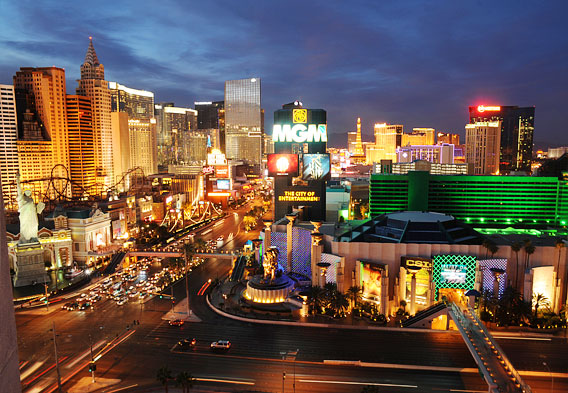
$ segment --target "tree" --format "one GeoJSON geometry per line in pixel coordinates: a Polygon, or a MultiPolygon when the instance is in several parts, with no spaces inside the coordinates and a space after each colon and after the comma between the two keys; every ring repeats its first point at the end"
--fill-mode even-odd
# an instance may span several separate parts
{"type": "Polygon", "coordinates": [[[352,308],[353,308],[357,307],[358,303],[361,298],[362,288],[358,286],[351,286],[347,291],[349,299],[350,299],[352,304],[352,308]]]}
{"type": "Polygon", "coordinates": [[[308,302],[311,308],[316,314],[321,312],[325,299],[325,290],[321,287],[316,285],[311,287],[308,297],[308,302]]]}
{"type": "Polygon", "coordinates": [[[166,366],[164,366],[159,369],[158,369],[156,378],[165,388],[166,393],[168,392],[168,381],[172,379],[172,375],[171,370],[166,366]]]}
{"type": "Polygon", "coordinates": [[[192,388],[195,380],[192,376],[192,375],[187,372],[180,372],[176,377],[176,386],[181,387],[183,393],[188,392],[189,392],[190,388],[192,388]]]}
{"type": "Polygon", "coordinates": [[[561,256],[562,250],[565,246],[564,240],[561,238],[557,238],[555,242],[555,246],[558,251],[558,255],[557,264],[555,270],[557,274],[556,286],[560,285],[559,284],[559,269],[561,256]]]}
{"type": "Polygon", "coordinates": [[[201,237],[194,239],[193,243],[195,247],[195,249],[201,251],[206,249],[207,245],[207,242],[202,238],[201,237]]]}
{"type": "Polygon", "coordinates": [[[538,293],[534,295],[533,296],[534,319],[536,319],[538,315],[538,309],[542,307],[550,307],[550,303],[548,299],[545,295],[541,293],[538,293]]]}
{"type": "Polygon", "coordinates": [[[249,230],[257,225],[257,220],[255,216],[253,215],[248,215],[248,214],[244,216],[243,221],[243,225],[245,226],[245,230],[249,230]]]}
{"type": "MultiPolygon", "coordinates": [[[[515,252],[516,256],[516,266],[517,272],[520,270],[519,267],[519,258],[518,254],[522,247],[522,244],[518,242],[514,242],[511,246],[512,251],[515,252]]],[[[518,273],[517,273],[515,279],[515,287],[519,288],[518,287],[518,273]]]]}
{"type": "Polygon", "coordinates": [[[349,306],[349,302],[345,294],[337,290],[333,290],[329,296],[330,300],[329,305],[331,309],[332,309],[334,313],[334,317],[343,316],[347,310],[349,306]]]}
{"type": "Polygon", "coordinates": [[[530,256],[536,251],[536,247],[534,246],[530,240],[527,240],[524,247],[525,252],[526,256],[525,270],[528,268],[530,268],[530,256]]]}

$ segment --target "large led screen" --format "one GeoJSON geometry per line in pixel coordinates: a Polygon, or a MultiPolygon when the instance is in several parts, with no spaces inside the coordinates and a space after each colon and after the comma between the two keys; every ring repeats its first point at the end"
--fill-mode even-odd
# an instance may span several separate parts
{"type": "Polygon", "coordinates": [[[267,164],[268,170],[268,176],[274,177],[279,176],[287,175],[298,176],[298,154],[268,154],[268,160],[267,164]]]}
{"type": "Polygon", "coordinates": [[[303,180],[329,180],[331,175],[330,170],[330,154],[303,154],[303,171],[302,176],[303,180]]]}
{"type": "Polygon", "coordinates": [[[377,266],[367,263],[361,263],[361,282],[363,290],[363,299],[373,301],[380,302],[381,292],[381,277],[383,269],[377,266]]]}
{"type": "Polygon", "coordinates": [[[230,179],[218,179],[216,182],[216,188],[219,190],[230,190],[230,179]]]}

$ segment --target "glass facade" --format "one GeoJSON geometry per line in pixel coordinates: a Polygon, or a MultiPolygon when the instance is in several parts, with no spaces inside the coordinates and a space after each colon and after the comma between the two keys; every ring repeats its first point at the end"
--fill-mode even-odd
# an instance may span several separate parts
{"type": "Polygon", "coordinates": [[[245,161],[250,164],[258,166],[261,164],[263,140],[262,135],[261,96],[261,82],[260,78],[251,78],[249,79],[233,80],[225,82],[225,127],[226,133],[225,141],[227,158],[232,159],[245,161]]]}
{"type": "Polygon", "coordinates": [[[523,171],[530,172],[531,168],[535,107],[502,106],[490,107],[479,106],[477,107],[469,106],[470,123],[496,121],[501,121],[500,162],[500,174],[507,174],[513,171],[523,171]]]}
{"type": "Polygon", "coordinates": [[[426,172],[410,172],[406,175],[375,174],[371,176],[370,189],[370,209],[373,216],[400,210],[425,210],[448,214],[477,227],[508,227],[545,228],[550,226],[565,227],[568,223],[568,182],[552,177],[502,176],[456,176],[430,175],[426,172]],[[417,206],[415,200],[419,200],[424,204],[417,206]]]}
{"type": "Polygon", "coordinates": [[[172,103],[162,103],[155,106],[156,126],[157,130],[158,152],[158,164],[163,166],[182,164],[192,161],[190,154],[190,132],[196,130],[197,124],[197,111],[193,109],[174,107],[172,103]]]}

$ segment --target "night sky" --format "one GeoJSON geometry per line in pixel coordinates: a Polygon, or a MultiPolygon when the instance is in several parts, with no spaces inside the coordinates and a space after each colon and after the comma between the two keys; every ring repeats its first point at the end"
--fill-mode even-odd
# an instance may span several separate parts
{"type": "Polygon", "coordinates": [[[568,1],[233,1],[58,1],[0,0],[0,83],[12,84],[12,77],[21,66],[58,66],[66,69],[68,92],[73,94],[91,34],[99,59],[105,66],[106,79],[156,93],[156,102],[173,101],[178,106],[193,107],[193,101],[223,100],[224,80],[257,77],[262,79],[262,105],[266,112],[266,129],[271,130],[273,111],[298,97],[306,107],[327,109],[331,145],[346,145],[346,132],[354,130],[357,116],[362,118],[365,139],[369,140],[374,122],[403,123],[407,132],[414,127],[433,127],[440,131],[464,133],[468,104],[536,106],[535,139],[538,145],[568,145],[568,128],[565,115],[568,98],[568,1]]]}

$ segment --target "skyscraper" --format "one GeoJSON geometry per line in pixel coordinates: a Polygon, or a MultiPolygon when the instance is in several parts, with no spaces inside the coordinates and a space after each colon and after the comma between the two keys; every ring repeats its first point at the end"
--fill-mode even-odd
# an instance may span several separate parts
{"type": "Polygon", "coordinates": [[[91,101],[88,97],[77,95],[67,95],[67,115],[69,139],[69,154],[70,158],[69,171],[70,177],[73,182],[72,192],[74,197],[82,198],[86,194],[96,194],[95,184],[96,180],[94,139],[93,120],[91,101]]]}
{"type": "Polygon", "coordinates": [[[130,169],[138,167],[142,169],[145,175],[153,174],[157,172],[157,149],[156,120],[154,116],[154,94],[148,91],[133,89],[119,84],[115,82],[109,82],[109,87],[111,94],[111,110],[114,112],[125,112],[128,116],[129,142],[130,148],[130,169]]]}
{"type": "Polygon", "coordinates": [[[434,139],[435,129],[431,128],[413,128],[413,130],[411,133],[402,135],[402,141],[401,145],[404,146],[411,145],[409,146],[420,145],[434,145],[434,139]]]}
{"type": "Polygon", "coordinates": [[[385,123],[378,123],[374,125],[375,143],[375,149],[368,149],[368,151],[372,156],[372,162],[379,162],[384,159],[389,159],[396,163],[396,148],[401,146],[403,131],[403,125],[388,125],[385,123]]]}
{"type": "Polygon", "coordinates": [[[259,168],[262,160],[263,133],[262,126],[261,103],[261,82],[260,78],[249,78],[251,79],[231,80],[225,82],[225,119],[226,141],[226,154],[228,159],[241,160],[259,168]]]}
{"type": "Polygon", "coordinates": [[[456,146],[460,145],[460,135],[458,134],[448,133],[438,132],[437,135],[437,139],[436,143],[439,144],[445,143],[452,144],[456,145],[456,146]]]}
{"type": "Polygon", "coordinates": [[[14,88],[10,85],[0,85],[0,176],[2,184],[2,192],[4,200],[4,205],[7,210],[17,210],[16,195],[16,189],[14,186],[10,187],[9,183],[15,183],[19,165],[17,150],[17,142],[18,132],[14,88]]]}
{"type": "Polygon", "coordinates": [[[502,174],[507,174],[513,171],[521,171],[530,172],[531,168],[535,107],[503,106],[469,106],[469,116],[471,124],[478,122],[500,122],[500,147],[499,172],[502,174]]]}
{"type": "Polygon", "coordinates": [[[493,122],[477,122],[473,124],[468,124],[465,126],[466,134],[466,162],[473,165],[473,173],[477,175],[499,174],[499,159],[501,132],[501,125],[498,120],[493,122]]]}
{"type": "Polygon", "coordinates": [[[113,146],[111,116],[111,104],[110,91],[108,86],[108,82],[104,80],[104,67],[99,61],[92,42],[92,37],[89,37],[89,44],[84,62],[81,67],[81,78],[78,82],[77,94],[90,98],[92,110],[94,161],[98,186],[103,184],[108,187],[114,184],[115,180],[113,157],[116,154],[120,154],[120,151],[113,151],[113,146]]]}
{"type": "Polygon", "coordinates": [[[173,103],[163,103],[155,105],[155,112],[157,133],[158,151],[158,164],[165,166],[172,164],[176,165],[189,162],[190,139],[189,135],[191,131],[195,131],[197,127],[197,119],[198,113],[195,109],[187,108],[175,107],[173,103]]]}
{"type": "Polygon", "coordinates": [[[220,150],[224,153],[226,152],[225,135],[225,116],[224,101],[216,101],[214,102],[195,102],[194,105],[198,113],[197,116],[197,129],[206,131],[211,138],[212,147],[220,150]]]}
{"type": "MultiPolygon", "coordinates": [[[[52,165],[62,165],[69,168],[69,145],[66,114],[66,89],[65,72],[62,68],[52,67],[35,68],[27,67],[21,67],[14,77],[14,85],[17,100],[20,93],[24,98],[25,105],[17,104],[18,119],[24,121],[23,112],[29,109],[40,123],[41,130],[45,130],[52,145],[52,165]]],[[[63,168],[58,168],[56,175],[67,176],[63,168]]],[[[20,156],[20,165],[30,165],[23,162],[24,158],[20,156]]],[[[38,159],[32,156],[33,161],[38,159]]],[[[29,174],[35,178],[34,174],[29,174]]]]}

